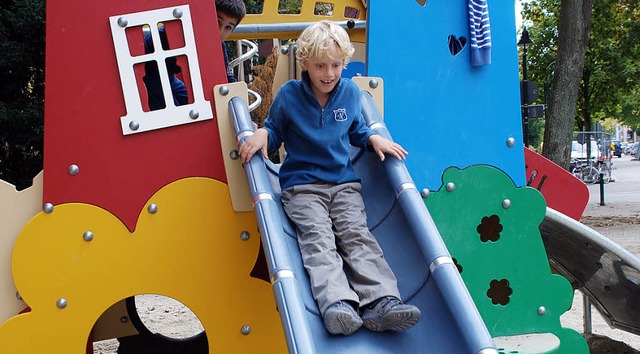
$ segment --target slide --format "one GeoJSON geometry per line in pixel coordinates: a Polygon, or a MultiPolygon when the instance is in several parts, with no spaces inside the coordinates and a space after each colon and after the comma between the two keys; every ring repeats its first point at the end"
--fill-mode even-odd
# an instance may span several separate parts
{"type": "Polygon", "coordinates": [[[636,257],[606,237],[583,224],[551,208],[547,208],[546,216],[540,226],[544,244],[551,264],[578,289],[588,296],[592,304],[598,309],[610,326],[640,335],[640,260],[636,257]]]}
{"type": "MultiPolygon", "coordinates": [[[[279,201],[278,166],[264,160],[258,153],[244,167],[250,189],[276,300],[290,353],[467,353],[498,354],[497,349],[430,215],[403,162],[389,157],[383,164],[373,152],[354,149],[352,156],[355,168],[362,179],[363,192],[370,228],[384,250],[386,258],[396,274],[403,300],[420,308],[423,316],[416,326],[405,332],[374,333],[364,328],[349,336],[333,336],[326,331],[311,292],[307,275],[300,258],[295,230],[286,217],[279,201]]],[[[229,110],[239,145],[254,131],[246,102],[235,96],[229,102],[229,110]]],[[[369,93],[362,92],[363,112],[368,125],[382,135],[391,138],[369,93]]]]}
{"type": "Polygon", "coordinates": [[[540,230],[550,263],[555,269],[572,283],[573,288],[580,290],[601,313],[610,326],[640,335],[640,260],[605,236],[579,222],[589,200],[589,191],[585,184],[556,164],[531,150],[525,148],[525,159],[529,185],[539,190],[544,195],[547,206],[545,217],[540,226],[540,230]]]}

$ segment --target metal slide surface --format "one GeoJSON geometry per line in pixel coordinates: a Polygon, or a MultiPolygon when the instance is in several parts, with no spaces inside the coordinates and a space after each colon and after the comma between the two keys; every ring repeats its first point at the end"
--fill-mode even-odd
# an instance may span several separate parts
{"type": "Polygon", "coordinates": [[[551,208],[547,208],[546,216],[540,226],[542,236],[551,264],[577,288],[589,297],[592,303],[598,309],[610,326],[640,335],[640,260],[630,253],[598,232],[551,208]]]}
{"type": "MultiPolygon", "coordinates": [[[[381,163],[375,153],[358,150],[353,151],[352,159],[357,172],[361,176],[369,226],[385,252],[385,256],[397,276],[402,297],[405,302],[418,306],[422,312],[421,320],[411,329],[404,332],[375,333],[363,328],[349,336],[333,336],[325,329],[315,301],[312,297],[307,274],[301,262],[295,231],[283,211],[279,200],[278,165],[266,162],[257,154],[244,167],[248,179],[277,302],[291,353],[440,353],[497,353],[495,346],[424,204],[403,163],[392,157],[381,163]]],[[[252,130],[245,104],[240,98],[234,98],[228,103],[240,145],[252,130]]],[[[363,109],[367,123],[384,136],[389,136],[368,93],[363,93],[363,109]]]]}

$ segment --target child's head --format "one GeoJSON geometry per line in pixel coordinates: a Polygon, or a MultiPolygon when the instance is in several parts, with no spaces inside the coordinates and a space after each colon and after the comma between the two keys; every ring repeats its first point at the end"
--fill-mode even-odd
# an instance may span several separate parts
{"type": "Polygon", "coordinates": [[[244,17],[246,14],[246,8],[243,0],[215,0],[218,23],[222,42],[227,38],[244,17]]]}
{"type": "Polygon", "coordinates": [[[313,24],[305,29],[301,34],[297,41],[296,58],[304,69],[310,59],[317,59],[329,53],[332,46],[335,45],[337,51],[341,56],[343,67],[347,64],[353,55],[354,48],[350,41],[348,34],[343,28],[331,21],[324,20],[313,24]]]}

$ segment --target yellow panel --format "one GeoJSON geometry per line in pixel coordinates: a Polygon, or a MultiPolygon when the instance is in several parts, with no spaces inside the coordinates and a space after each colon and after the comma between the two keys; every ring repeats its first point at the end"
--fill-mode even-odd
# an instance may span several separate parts
{"type": "Polygon", "coordinates": [[[41,172],[33,181],[33,185],[25,190],[18,192],[13,185],[0,180],[0,300],[0,323],[15,315],[25,308],[27,305],[16,297],[16,289],[12,278],[10,261],[12,252],[16,238],[27,222],[41,210],[42,206],[42,189],[43,181],[41,172]]]}
{"type": "Polygon", "coordinates": [[[168,184],[150,198],[147,205],[156,204],[158,212],[152,213],[145,207],[138,219],[136,231],[132,233],[112,214],[95,206],[77,203],[57,205],[51,214],[40,213],[27,224],[16,240],[12,261],[15,284],[33,311],[13,317],[0,326],[0,353],[55,353],[64,354],[85,352],[86,341],[93,325],[104,311],[119,300],[139,294],[159,294],[178,300],[190,308],[198,317],[206,330],[211,353],[283,353],[287,351],[270,284],[249,276],[257,256],[260,244],[254,213],[237,213],[232,210],[227,184],[206,178],[188,178],[168,184]],[[246,325],[251,326],[251,334],[243,335],[240,329],[246,325]],[[64,298],[68,305],[61,310],[55,303],[64,298]],[[87,242],[82,236],[89,230],[94,238],[87,242]],[[243,231],[251,233],[247,242],[240,239],[243,231]]]}
{"type": "Polygon", "coordinates": [[[242,165],[238,159],[232,159],[231,156],[232,151],[237,150],[238,146],[236,136],[230,116],[228,106],[229,101],[234,97],[239,97],[248,103],[248,97],[247,86],[245,82],[237,82],[235,83],[214,86],[214,93],[217,121],[218,125],[227,181],[231,195],[233,207],[234,211],[253,211],[252,202],[247,179],[242,165]],[[229,90],[227,95],[220,94],[220,87],[226,86],[229,90]]]}
{"type": "MultiPolygon", "coordinates": [[[[351,19],[344,16],[346,8],[353,8],[358,10],[358,18],[353,20],[366,20],[366,9],[361,0],[302,0],[301,14],[278,14],[278,7],[279,0],[265,0],[262,14],[247,14],[241,22],[240,26],[251,24],[283,24],[316,22],[321,20],[342,21],[346,21],[351,19]],[[318,2],[334,4],[333,15],[329,16],[314,15],[315,4],[318,2]]],[[[245,39],[278,38],[298,38],[300,31],[283,32],[243,34],[233,33],[229,36],[228,40],[245,39]]],[[[352,41],[361,42],[365,42],[365,29],[347,30],[352,41]]]]}
{"type": "Polygon", "coordinates": [[[369,92],[372,96],[374,102],[377,108],[380,113],[382,118],[384,118],[384,83],[382,78],[376,77],[354,77],[352,79],[360,89],[369,92]],[[371,80],[375,80],[378,85],[374,87],[370,86],[371,80]]]}

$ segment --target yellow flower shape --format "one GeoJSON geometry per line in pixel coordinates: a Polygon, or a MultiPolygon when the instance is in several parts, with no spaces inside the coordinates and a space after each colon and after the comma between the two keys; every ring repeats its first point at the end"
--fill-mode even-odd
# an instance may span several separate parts
{"type": "Polygon", "coordinates": [[[159,294],[178,300],[190,308],[198,317],[205,329],[211,353],[260,353],[265,347],[277,352],[286,352],[284,337],[270,284],[249,275],[255,263],[260,244],[254,213],[234,213],[226,184],[208,178],[187,178],[169,184],[152,196],[139,216],[135,232],[131,233],[114,215],[96,206],[78,203],[57,205],[51,214],[40,213],[27,224],[16,241],[12,262],[14,280],[18,290],[32,311],[12,318],[0,326],[0,353],[83,353],[93,324],[108,307],[125,298],[141,294],[159,294]],[[241,332],[242,326],[250,326],[251,331],[248,335],[241,332]],[[243,231],[249,232],[249,239],[241,238],[243,231]]]}

